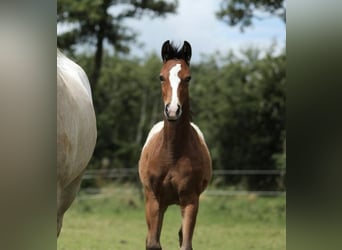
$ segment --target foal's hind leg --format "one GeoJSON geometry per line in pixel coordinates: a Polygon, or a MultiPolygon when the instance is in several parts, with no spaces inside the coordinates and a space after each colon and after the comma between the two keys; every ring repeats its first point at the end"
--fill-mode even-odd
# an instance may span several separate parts
{"type": "Polygon", "coordinates": [[[182,225],[180,230],[179,233],[179,239],[181,246],[180,250],[193,250],[192,247],[192,238],[196,221],[197,214],[198,210],[199,200],[198,202],[198,197],[196,196],[187,201],[181,202],[182,221],[182,225]]]}
{"type": "Polygon", "coordinates": [[[160,206],[160,204],[152,192],[147,192],[146,190],[145,194],[146,200],[145,208],[146,216],[146,220],[148,228],[148,234],[146,240],[146,250],[160,250],[162,249],[160,243],[160,237],[163,219],[165,208],[160,206]]]}
{"type": "Polygon", "coordinates": [[[181,248],[183,240],[183,235],[182,226],[181,226],[178,233],[179,239],[179,244],[181,248]]]}

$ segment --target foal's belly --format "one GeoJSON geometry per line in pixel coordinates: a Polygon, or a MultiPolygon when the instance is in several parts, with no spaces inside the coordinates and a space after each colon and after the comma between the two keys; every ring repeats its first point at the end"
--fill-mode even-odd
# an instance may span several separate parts
{"type": "Polygon", "coordinates": [[[172,182],[172,180],[165,179],[162,183],[159,191],[160,193],[160,200],[166,205],[179,204],[179,194],[177,188],[172,182]]]}

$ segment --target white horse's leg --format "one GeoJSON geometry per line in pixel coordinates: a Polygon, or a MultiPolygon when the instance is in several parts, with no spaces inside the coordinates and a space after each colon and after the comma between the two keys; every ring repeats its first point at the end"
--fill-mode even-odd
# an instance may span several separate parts
{"type": "Polygon", "coordinates": [[[83,173],[82,173],[71,183],[66,187],[62,189],[57,190],[57,208],[58,206],[57,213],[57,237],[59,236],[62,226],[64,213],[70,206],[75,198],[77,193],[79,190],[82,179],[83,173]]]}

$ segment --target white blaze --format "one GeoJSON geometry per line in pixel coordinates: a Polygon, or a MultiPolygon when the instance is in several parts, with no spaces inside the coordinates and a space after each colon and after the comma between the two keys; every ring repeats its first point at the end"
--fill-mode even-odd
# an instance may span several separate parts
{"type": "Polygon", "coordinates": [[[169,73],[169,79],[172,91],[171,104],[170,102],[169,111],[170,115],[173,116],[175,115],[178,108],[179,101],[177,93],[178,87],[181,80],[178,75],[178,73],[181,69],[181,64],[176,64],[176,65],[172,67],[169,73]]]}

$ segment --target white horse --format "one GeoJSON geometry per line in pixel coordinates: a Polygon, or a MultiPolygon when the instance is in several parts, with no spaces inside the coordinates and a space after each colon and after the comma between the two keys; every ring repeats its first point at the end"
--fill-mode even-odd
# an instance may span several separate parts
{"type": "Polygon", "coordinates": [[[64,212],[69,208],[75,197],[79,189],[83,173],[94,151],[97,135],[96,122],[95,113],[92,100],[92,95],[88,79],[83,69],[78,65],[69,59],[57,49],[57,238],[61,230],[64,212]]]}

